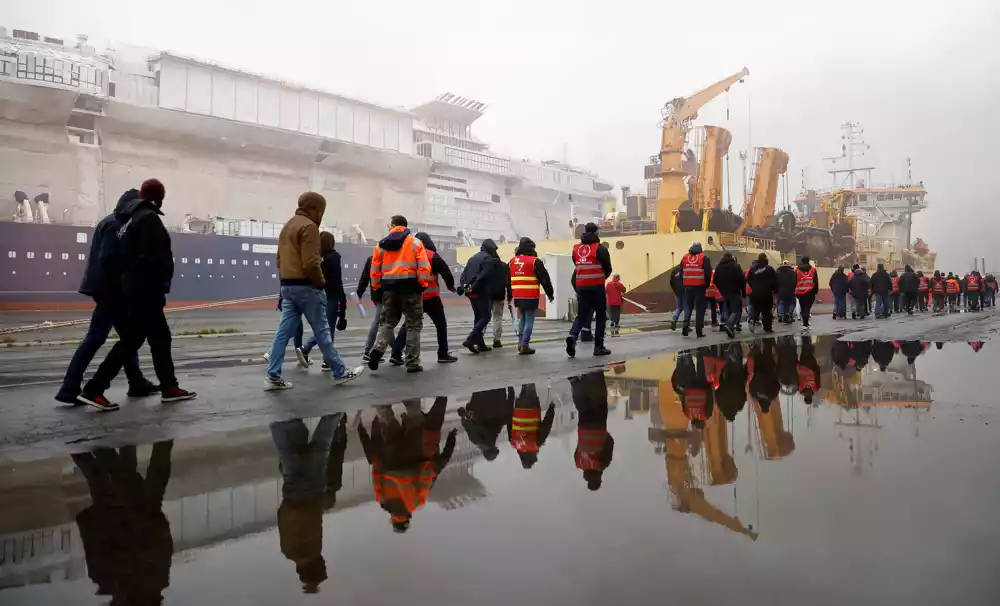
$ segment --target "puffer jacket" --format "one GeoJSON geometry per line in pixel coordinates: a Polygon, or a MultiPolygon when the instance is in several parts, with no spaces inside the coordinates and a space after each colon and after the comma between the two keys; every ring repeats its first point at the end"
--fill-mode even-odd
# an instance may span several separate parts
{"type": "Polygon", "coordinates": [[[319,226],[325,211],[326,202],[324,197],[314,192],[306,192],[299,197],[298,206],[294,216],[285,223],[279,235],[277,261],[281,285],[305,285],[321,288],[326,284],[321,267],[322,263],[319,226]]]}

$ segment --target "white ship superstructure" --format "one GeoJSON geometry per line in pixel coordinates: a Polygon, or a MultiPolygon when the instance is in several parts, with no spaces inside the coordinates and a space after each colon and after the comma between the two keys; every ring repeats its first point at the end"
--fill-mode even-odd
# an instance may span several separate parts
{"type": "Polygon", "coordinates": [[[447,93],[412,109],[417,118],[414,129],[414,141],[417,155],[432,160],[423,209],[410,219],[410,224],[428,232],[437,242],[459,244],[490,238],[500,241],[514,241],[525,236],[537,240],[571,238],[577,223],[596,222],[603,218],[606,204],[615,202],[610,183],[587,171],[556,161],[535,162],[504,157],[490,152],[489,145],[473,137],[471,127],[487,107],[484,103],[447,93]]]}

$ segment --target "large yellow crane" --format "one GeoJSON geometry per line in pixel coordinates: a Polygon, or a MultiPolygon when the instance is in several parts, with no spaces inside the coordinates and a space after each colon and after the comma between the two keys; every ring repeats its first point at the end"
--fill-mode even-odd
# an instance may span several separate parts
{"type": "Polygon", "coordinates": [[[730,132],[724,128],[716,126],[705,126],[705,141],[702,156],[699,167],[699,172],[692,201],[694,211],[702,216],[702,230],[708,231],[713,209],[721,209],[723,180],[723,160],[727,153],[733,137],[730,132]]]}
{"type": "Polygon", "coordinates": [[[779,176],[787,171],[789,157],[787,153],[777,148],[764,147],[756,149],[751,193],[744,211],[743,223],[737,231],[737,235],[742,235],[747,228],[765,228],[769,225],[774,212],[778,186],[779,176]]]}
{"type": "Polygon", "coordinates": [[[749,70],[745,68],[739,72],[712,85],[688,97],[679,97],[667,102],[664,108],[665,113],[662,125],[660,158],[661,166],[661,182],[656,207],[657,229],[658,233],[670,233],[673,214],[677,211],[688,196],[684,181],[688,173],[683,169],[683,157],[686,147],[686,137],[700,108],[749,74],[749,70]]]}

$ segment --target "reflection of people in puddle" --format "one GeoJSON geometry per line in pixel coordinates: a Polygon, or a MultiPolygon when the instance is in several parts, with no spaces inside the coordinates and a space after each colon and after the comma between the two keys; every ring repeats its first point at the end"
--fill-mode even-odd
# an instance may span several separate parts
{"type": "Polygon", "coordinates": [[[279,456],[279,466],[282,476],[282,500],[278,510],[278,524],[280,547],[283,555],[294,563],[305,593],[316,593],[320,584],[327,578],[326,564],[322,554],[322,513],[334,505],[341,482],[344,457],[347,442],[345,413],[321,416],[310,440],[309,429],[302,419],[271,423],[270,427],[272,438],[279,456]]]}
{"type": "Polygon", "coordinates": [[[704,348],[699,348],[694,354],[688,353],[678,354],[675,369],[670,381],[674,390],[680,398],[682,409],[695,429],[704,429],[706,420],[712,415],[714,394],[712,383],[708,381],[704,348]]]}
{"type": "Polygon", "coordinates": [[[607,389],[603,373],[598,370],[578,377],[569,378],[573,401],[579,417],[578,430],[578,441],[574,456],[576,467],[583,471],[583,476],[589,489],[593,491],[600,489],[604,471],[610,466],[613,456],[614,441],[607,429],[608,411],[607,389]]]}
{"type": "Polygon", "coordinates": [[[719,383],[715,391],[715,399],[721,413],[730,422],[734,421],[738,413],[743,410],[746,403],[746,371],[744,366],[742,348],[740,343],[728,343],[723,345],[723,366],[719,375],[719,383]]]}
{"type": "Polygon", "coordinates": [[[137,471],[136,446],[130,446],[119,449],[101,448],[89,453],[72,455],[73,460],[86,479],[93,503],[76,517],[85,554],[88,574],[97,587],[97,596],[111,596],[111,604],[161,604],[163,589],[168,588],[173,544],[169,523],[162,511],[163,498],[170,477],[172,440],[153,444],[145,479],[137,471]]]}
{"type": "Polygon", "coordinates": [[[974,352],[978,353],[982,349],[984,345],[984,341],[970,341],[968,343],[974,352]]]}
{"type": "Polygon", "coordinates": [[[541,403],[536,391],[536,386],[532,383],[522,385],[511,413],[508,428],[508,434],[511,444],[517,453],[524,469],[529,469],[537,462],[539,450],[544,444],[551,430],[554,421],[555,411],[554,403],[549,402],[544,419],[541,414],[541,403]]]}
{"type": "Polygon", "coordinates": [[[867,366],[872,350],[872,342],[867,340],[861,341],[851,342],[851,356],[856,370],[860,371],[867,366]]]}
{"type": "Polygon", "coordinates": [[[777,372],[782,393],[791,394],[798,392],[799,383],[798,362],[798,351],[794,336],[779,336],[777,346],[777,372]]]}
{"type": "Polygon", "coordinates": [[[414,512],[425,504],[437,477],[448,463],[455,448],[457,430],[451,430],[447,436],[444,451],[440,451],[440,436],[447,404],[447,397],[437,397],[429,412],[423,414],[420,399],[404,400],[406,411],[402,416],[402,422],[398,421],[391,406],[379,406],[369,434],[362,423],[358,429],[365,455],[372,468],[372,482],[376,500],[389,514],[394,531],[402,533],[408,529],[414,512]]]}
{"type": "MultiPolygon", "coordinates": [[[[923,354],[926,348],[924,344],[917,340],[899,341],[899,352],[906,358],[907,363],[911,365],[915,363],[916,358],[923,354]]],[[[929,342],[925,345],[929,347],[929,342]]]]}
{"type": "Polygon", "coordinates": [[[879,367],[881,372],[885,372],[893,360],[895,353],[895,347],[891,341],[886,341],[874,340],[872,348],[872,358],[879,367]]]}
{"type": "Polygon", "coordinates": [[[499,450],[496,444],[501,430],[509,424],[513,407],[514,397],[514,391],[512,387],[480,391],[473,393],[467,405],[457,410],[471,443],[480,449],[487,461],[492,461],[498,456],[499,450]]]}
{"type": "Polygon", "coordinates": [[[802,350],[796,367],[798,378],[798,393],[803,396],[805,403],[812,404],[814,396],[820,389],[820,378],[821,370],[816,359],[815,350],[811,337],[805,336],[801,337],[802,345],[802,350]]]}
{"type": "Polygon", "coordinates": [[[780,386],[777,376],[777,371],[774,352],[775,342],[773,338],[767,338],[753,343],[750,348],[747,370],[749,381],[750,394],[757,402],[762,412],[768,412],[772,401],[780,394],[780,386]]]}
{"type": "Polygon", "coordinates": [[[852,366],[851,350],[851,346],[849,342],[839,340],[835,340],[832,346],[831,353],[831,357],[833,362],[836,367],[843,371],[847,370],[848,366],[852,366]]]}

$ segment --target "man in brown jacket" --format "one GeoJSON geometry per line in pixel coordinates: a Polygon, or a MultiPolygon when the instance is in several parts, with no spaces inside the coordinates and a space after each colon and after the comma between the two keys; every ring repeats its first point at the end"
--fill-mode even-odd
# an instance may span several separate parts
{"type": "Polygon", "coordinates": [[[315,192],[306,192],[299,196],[296,213],[284,226],[279,235],[277,262],[280,277],[281,317],[271,349],[264,390],[269,391],[291,389],[292,383],[283,379],[281,375],[286,346],[301,324],[303,314],[309,323],[326,362],[330,368],[338,385],[346,383],[363,374],[363,366],[347,369],[333,345],[326,309],[327,302],[323,289],[325,282],[321,267],[320,238],[319,228],[326,206],[325,197],[315,192]]]}

